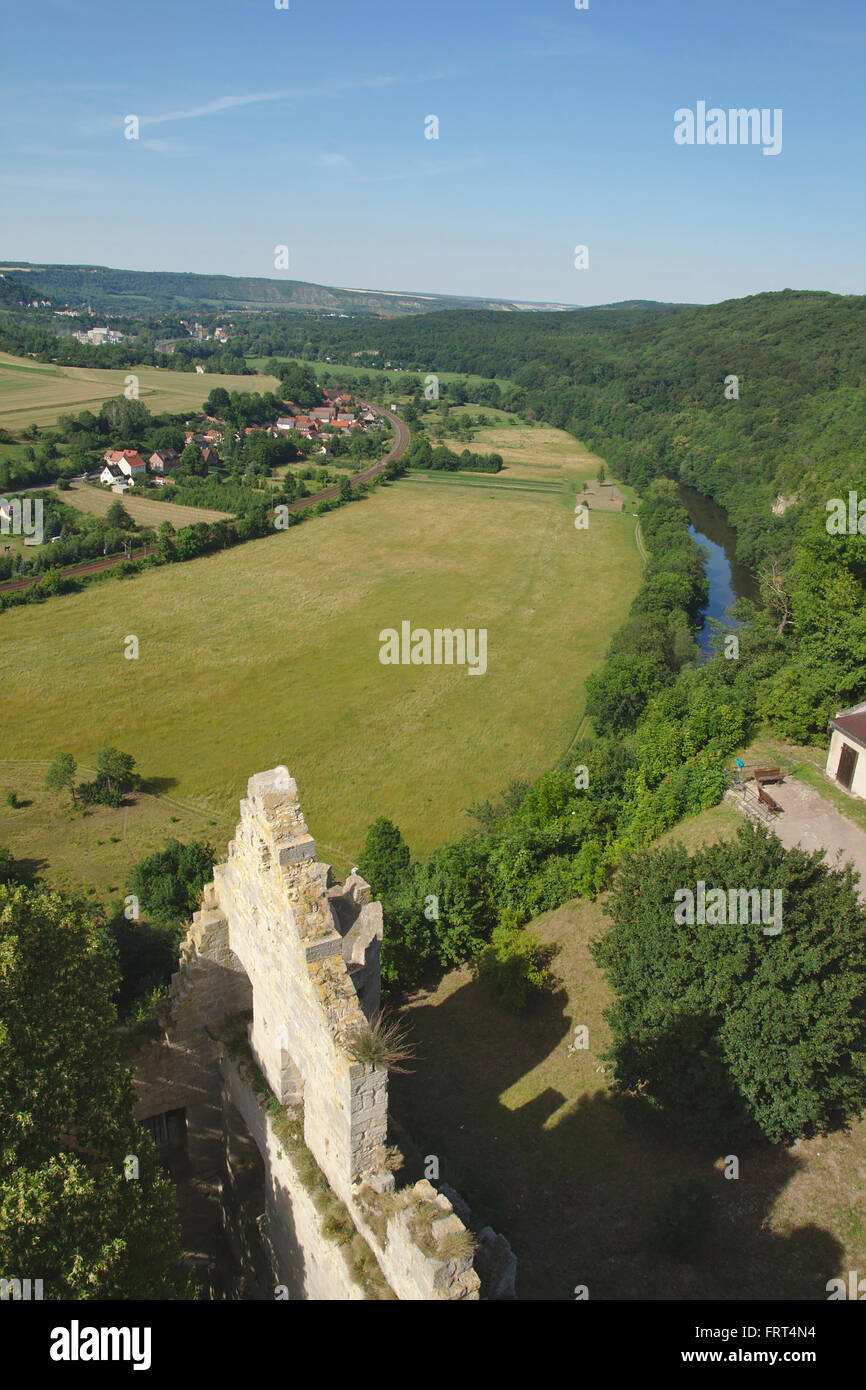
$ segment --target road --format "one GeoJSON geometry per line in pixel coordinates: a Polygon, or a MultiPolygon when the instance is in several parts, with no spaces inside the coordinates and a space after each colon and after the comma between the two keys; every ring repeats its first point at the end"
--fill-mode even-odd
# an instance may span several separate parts
{"type": "MultiPolygon", "coordinates": [[[[383,472],[389,462],[399,459],[409,447],[410,433],[406,424],[395,414],[384,410],[380,413],[390,420],[395,430],[394,444],[385,456],[366,469],[350,478],[350,485],[354,488],[383,472]]],[[[156,552],[156,546],[135,552],[130,558],[122,554],[102,558],[67,567],[60,571],[62,577],[72,577],[97,572],[111,567],[128,558],[141,559],[156,552]]],[[[339,484],[335,484],[320,492],[289,505],[288,511],[298,511],[337,496],[339,492],[339,484]]],[[[26,576],[20,579],[0,584],[0,594],[28,588],[38,581],[39,576],[26,576]]],[[[18,491],[40,490],[35,488],[18,491]]]]}

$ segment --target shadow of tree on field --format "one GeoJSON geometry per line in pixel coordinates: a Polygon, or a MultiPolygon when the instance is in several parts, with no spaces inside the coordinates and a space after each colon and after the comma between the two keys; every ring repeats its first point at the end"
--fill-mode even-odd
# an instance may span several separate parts
{"type": "MultiPolygon", "coordinates": [[[[568,1053],[570,1027],[565,990],[546,995],[534,1009],[517,1018],[502,1013],[465,971],[465,983],[434,1005],[423,994],[410,999],[405,1012],[417,1051],[412,1075],[390,1078],[391,1108],[418,1148],[407,1168],[412,1180],[424,1174],[419,1164],[432,1155],[439,1159],[440,1178],[456,1188],[472,1208],[474,1227],[489,1223],[508,1237],[518,1258],[517,1295],[523,1299],[573,1300],[576,1286],[587,1285],[590,1299],[826,1299],[826,1281],[839,1274],[843,1249],[831,1233],[813,1224],[780,1235],[767,1227],[778,1197],[803,1164],[789,1150],[741,1140],[713,1145],[695,1143],[642,1101],[612,1095],[592,1054],[568,1053]],[[691,1259],[673,1257],[659,1248],[655,1222],[677,1184],[700,1178],[706,1183],[709,1228],[691,1259]],[[572,1099],[532,1074],[542,1066],[563,1078],[572,1099]],[[726,1179],[724,1157],[735,1153],[739,1161],[739,1178],[726,1179]],[[578,1079],[569,1068],[583,1068],[578,1079]]],[[[710,1085],[711,1058],[703,1081],[710,1085]]]]}
{"type": "Polygon", "coordinates": [[[15,858],[15,875],[18,880],[28,885],[33,885],[38,882],[40,872],[48,866],[48,860],[41,858],[15,858]]]}
{"type": "Polygon", "coordinates": [[[178,785],[178,780],[172,777],[154,776],[142,780],[139,789],[142,793],[157,796],[161,795],[170,791],[178,785]]]}

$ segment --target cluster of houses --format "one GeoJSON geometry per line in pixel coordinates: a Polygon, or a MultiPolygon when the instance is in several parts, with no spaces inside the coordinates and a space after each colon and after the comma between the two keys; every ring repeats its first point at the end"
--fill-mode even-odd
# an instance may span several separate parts
{"type": "Polygon", "coordinates": [[[349,411],[353,398],[349,395],[325,391],[324,396],[327,404],[310,410],[308,414],[279,418],[269,432],[276,436],[295,431],[302,437],[312,440],[320,440],[328,430],[364,432],[377,423],[378,418],[370,403],[359,402],[359,414],[349,411]]]}
{"type": "MultiPolygon", "coordinates": [[[[319,443],[318,454],[327,454],[328,431],[365,432],[380,422],[377,413],[368,402],[359,402],[356,411],[349,411],[354,399],[349,395],[323,391],[325,405],[310,410],[308,414],[279,418],[271,426],[250,426],[243,431],[243,438],[255,432],[264,432],[277,439],[293,432],[299,436],[319,443]]],[[[146,462],[136,450],[105,450],[103,468],[90,475],[91,479],[110,487],[113,492],[124,493],[137,483],[149,482],[163,487],[170,474],[180,466],[181,455],[173,449],[164,448],[154,451],[146,462]]],[[[203,433],[192,430],[185,431],[185,444],[193,443],[199,448],[204,462],[208,468],[220,465],[221,461],[217,448],[223,438],[223,430],[211,429],[203,433]]],[[[241,442],[241,435],[236,433],[236,439],[241,442]]]]}

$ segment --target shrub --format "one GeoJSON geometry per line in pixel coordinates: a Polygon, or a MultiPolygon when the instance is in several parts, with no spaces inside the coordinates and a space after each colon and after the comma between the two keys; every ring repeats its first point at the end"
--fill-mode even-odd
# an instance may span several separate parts
{"type": "Polygon", "coordinates": [[[481,950],[473,966],[476,978],[498,1004],[510,1012],[518,1013],[524,1010],[533,998],[538,996],[546,984],[547,976],[538,945],[524,929],[510,925],[501,924],[494,928],[490,943],[481,950]]]}

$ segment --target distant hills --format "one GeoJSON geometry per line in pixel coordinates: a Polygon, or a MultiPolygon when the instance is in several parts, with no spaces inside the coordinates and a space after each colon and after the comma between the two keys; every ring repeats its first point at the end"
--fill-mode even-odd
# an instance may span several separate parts
{"type": "Polygon", "coordinates": [[[580,307],[573,305],[402,292],[393,292],[325,286],[296,280],[207,275],[185,272],[135,271],[88,265],[40,265],[17,260],[0,266],[7,285],[19,282],[34,296],[51,300],[53,307],[90,308],[101,314],[163,314],[186,315],[198,312],[263,311],[288,310],[398,317],[448,309],[482,309],[513,312],[563,311],[580,307]]]}

